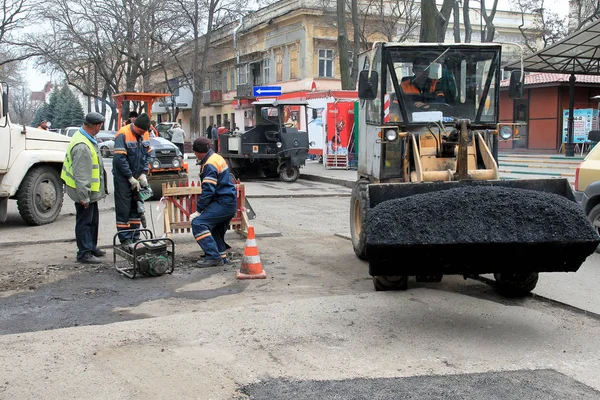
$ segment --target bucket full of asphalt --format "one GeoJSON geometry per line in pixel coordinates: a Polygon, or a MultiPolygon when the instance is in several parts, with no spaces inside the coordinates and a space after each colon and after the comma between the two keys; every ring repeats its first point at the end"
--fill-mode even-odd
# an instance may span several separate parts
{"type": "Polygon", "coordinates": [[[367,211],[367,254],[372,275],[420,275],[547,272],[552,271],[577,271],[586,258],[593,253],[600,242],[600,237],[575,199],[570,184],[562,179],[513,181],[472,181],[369,185],[369,207],[367,211]]]}

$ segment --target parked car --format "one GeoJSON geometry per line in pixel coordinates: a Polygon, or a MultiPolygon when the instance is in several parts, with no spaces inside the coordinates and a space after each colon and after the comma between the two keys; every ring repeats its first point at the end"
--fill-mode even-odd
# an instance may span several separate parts
{"type": "MultiPolygon", "coordinates": [[[[600,235],[600,145],[595,145],[585,158],[583,162],[577,167],[574,187],[576,199],[580,201],[584,211],[600,235]]],[[[600,247],[595,251],[600,254],[600,247]]]]}
{"type": "Polygon", "coordinates": [[[172,135],[171,131],[176,122],[162,122],[156,125],[156,129],[158,130],[160,136],[168,140],[171,140],[172,135]]]}
{"type": "Polygon", "coordinates": [[[116,131],[112,130],[102,130],[96,135],[95,139],[100,143],[107,141],[114,140],[116,133],[116,131]]]}
{"type": "Polygon", "coordinates": [[[99,144],[99,145],[102,157],[105,158],[111,157],[114,153],[114,139],[103,141],[99,144]]]}
{"type": "Polygon", "coordinates": [[[75,132],[79,130],[79,127],[68,127],[62,130],[62,134],[67,135],[65,136],[71,137],[73,136],[75,132]]]}

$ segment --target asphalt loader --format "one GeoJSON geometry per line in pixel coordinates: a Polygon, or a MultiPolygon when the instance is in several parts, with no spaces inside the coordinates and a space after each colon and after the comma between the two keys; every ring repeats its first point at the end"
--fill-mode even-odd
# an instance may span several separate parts
{"type": "MultiPolygon", "coordinates": [[[[439,282],[444,275],[461,275],[466,278],[484,274],[493,274],[497,291],[508,296],[523,296],[535,288],[540,272],[576,271],[600,242],[600,238],[576,203],[570,184],[564,179],[499,180],[497,151],[499,141],[518,139],[518,124],[498,123],[501,56],[501,44],[424,44],[376,43],[371,50],[363,55],[359,77],[358,179],[353,188],[350,210],[351,237],[356,256],[369,262],[369,270],[376,290],[406,290],[409,275],[418,281],[439,282]]],[[[512,71],[509,93],[511,98],[523,97],[523,71],[512,71]]]]}

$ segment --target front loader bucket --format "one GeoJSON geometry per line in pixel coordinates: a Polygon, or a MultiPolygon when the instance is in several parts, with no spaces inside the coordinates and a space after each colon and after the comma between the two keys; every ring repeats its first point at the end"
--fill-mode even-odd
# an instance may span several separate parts
{"type": "Polygon", "coordinates": [[[577,271],[586,258],[593,253],[600,242],[600,238],[575,199],[570,185],[566,179],[536,179],[530,180],[459,181],[420,183],[373,184],[368,186],[369,204],[367,215],[366,249],[372,276],[471,274],[527,272],[577,271]]]}

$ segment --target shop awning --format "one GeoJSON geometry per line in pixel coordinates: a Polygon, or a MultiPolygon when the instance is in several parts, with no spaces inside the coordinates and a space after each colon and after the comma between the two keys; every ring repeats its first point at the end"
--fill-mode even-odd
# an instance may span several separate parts
{"type": "MultiPolygon", "coordinates": [[[[560,41],[537,52],[529,56],[524,57],[523,66],[525,71],[534,72],[551,72],[575,74],[600,75],[600,19],[585,27],[580,30],[573,33],[560,41]]],[[[522,68],[519,61],[507,65],[505,69],[510,70],[522,68]]]]}

